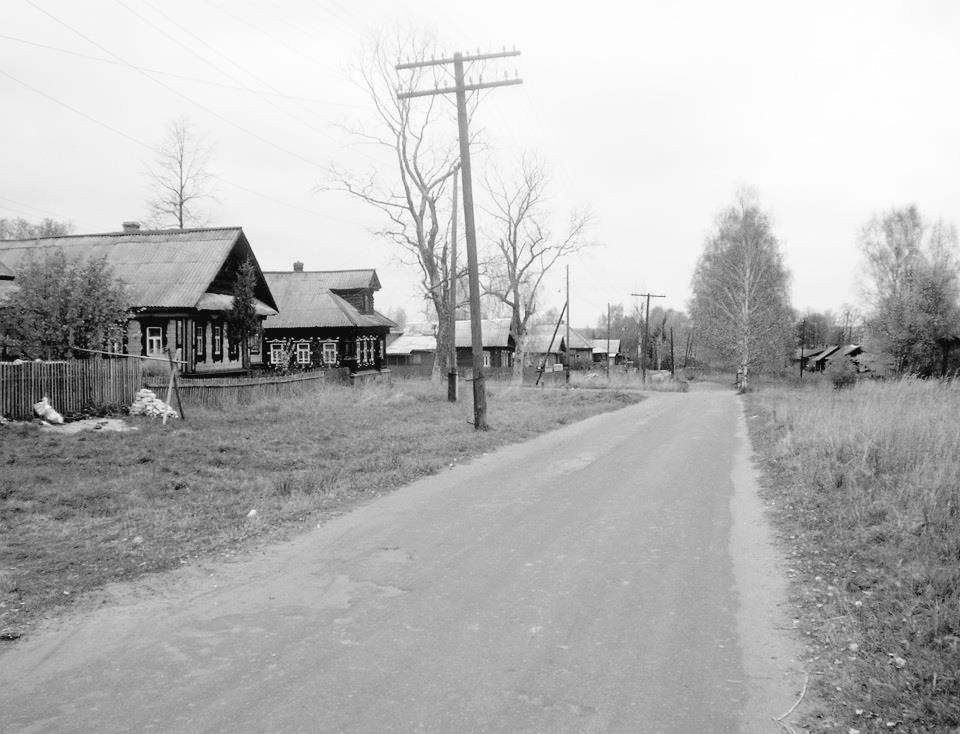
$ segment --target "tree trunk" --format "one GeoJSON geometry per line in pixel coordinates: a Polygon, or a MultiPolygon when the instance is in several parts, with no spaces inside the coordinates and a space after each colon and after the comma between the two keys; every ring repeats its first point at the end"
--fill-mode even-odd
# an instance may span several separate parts
{"type": "Polygon", "coordinates": [[[517,385],[522,385],[523,381],[523,373],[526,350],[525,349],[525,336],[516,336],[515,341],[514,362],[512,372],[512,384],[517,385]]]}

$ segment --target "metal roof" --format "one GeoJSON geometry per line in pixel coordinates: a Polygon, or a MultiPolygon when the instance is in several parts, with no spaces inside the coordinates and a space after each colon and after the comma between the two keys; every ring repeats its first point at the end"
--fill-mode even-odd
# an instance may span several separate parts
{"type": "Polygon", "coordinates": [[[12,270],[5,265],[1,260],[0,262],[0,280],[11,280],[14,278],[14,274],[12,270]]]}
{"type": "MultiPolygon", "coordinates": [[[[197,309],[203,311],[230,311],[233,307],[233,296],[229,294],[206,293],[201,296],[196,305],[197,309]]],[[[262,316],[276,315],[278,312],[258,299],[253,298],[253,306],[256,314],[262,316]]]]}
{"type": "Polygon", "coordinates": [[[408,355],[414,352],[436,352],[436,339],[434,336],[418,334],[403,334],[386,347],[386,354],[393,356],[399,356],[408,355]]]}
{"type": "Polygon", "coordinates": [[[324,285],[326,273],[285,271],[264,273],[271,292],[277,302],[279,315],[267,317],[264,328],[368,327],[389,326],[391,322],[380,315],[365,315],[324,285]]]}
{"type": "Polygon", "coordinates": [[[608,341],[605,339],[592,339],[593,349],[593,353],[598,354],[618,354],[620,351],[620,338],[615,339],[611,338],[609,341],[609,353],[608,350],[608,341]]]}
{"type": "Polygon", "coordinates": [[[249,248],[241,227],[226,228],[171,230],[152,230],[0,241],[0,257],[15,270],[32,255],[59,248],[71,257],[106,259],[117,277],[126,284],[134,307],[149,308],[194,308],[216,277],[233,248],[241,241],[249,248]]]}
{"type": "MultiPolygon", "coordinates": [[[[481,319],[481,327],[482,343],[483,347],[499,347],[504,348],[509,347],[510,327],[510,318],[501,319],[481,319]]],[[[456,329],[455,344],[457,348],[472,348],[472,333],[470,320],[456,320],[455,325],[456,329]]]]}
{"type": "MultiPolygon", "coordinates": [[[[543,348],[531,351],[544,351],[549,344],[551,336],[554,332],[556,325],[546,324],[541,324],[533,327],[528,337],[528,344],[531,343],[531,337],[535,337],[537,345],[543,348]]],[[[570,328],[570,349],[575,350],[588,350],[593,352],[593,343],[573,328],[570,328]]],[[[566,344],[567,329],[565,323],[561,323],[556,333],[554,348],[562,341],[566,344]]]]}
{"type": "Polygon", "coordinates": [[[315,289],[344,290],[357,290],[370,289],[374,291],[379,290],[381,286],[375,269],[354,269],[352,270],[320,271],[272,271],[263,273],[267,275],[274,275],[300,279],[315,289]]]}

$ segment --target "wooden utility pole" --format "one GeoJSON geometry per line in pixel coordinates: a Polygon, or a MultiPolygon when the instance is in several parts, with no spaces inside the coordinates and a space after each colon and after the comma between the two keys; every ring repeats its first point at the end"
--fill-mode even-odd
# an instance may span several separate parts
{"type": "Polygon", "coordinates": [[[429,90],[398,93],[398,99],[402,99],[451,93],[456,94],[460,153],[460,169],[462,178],[464,217],[469,273],[473,374],[474,424],[475,430],[487,430],[486,403],[483,369],[483,354],[480,309],[480,293],[476,233],[474,216],[468,118],[466,103],[466,93],[495,87],[521,84],[522,80],[518,78],[489,82],[465,82],[464,63],[521,55],[519,51],[505,51],[498,53],[479,54],[466,56],[458,51],[452,58],[433,59],[399,64],[394,68],[400,70],[453,64],[455,86],[429,90]]]}
{"type": "Polygon", "coordinates": [[[457,238],[458,180],[455,172],[453,180],[453,192],[451,230],[451,258],[449,275],[450,311],[449,327],[450,333],[450,344],[448,380],[448,401],[457,402],[458,384],[457,357],[456,352],[456,312],[457,300],[456,295],[457,273],[457,238]]]}
{"type": "Polygon", "coordinates": [[[671,376],[675,378],[675,362],[674,339],[674,330],[672,326],[670,328],[670,345],[671,367],[671,376]]]}
{"type": "Polygon", "coordinates": [[[606,353],[605,357],[606,361],[606,375],[609,382],[610,366],[610,304],[608,301],[607,314],[607,334],[606,353]]]}
{"type": "Polygon", "coordinates": [[[565,377],[565,385],[569,388],[570,376],[570,357],[571,353],[570,330],[570,289],[569,264],[566,267],[566,309],[567,313],[566,330],[566,354],[565,377]]]}
{"type": "Polygon", "coordinates": [[[665,298],[665,295],[658,295],[649,293],[641,294],[633,293],[632,296],[646,298],[646,313],[644,321],[644,331],[641,349],[640,360],[642,375],[642,383],[645,384],[646,380],[646,350],[649,337],[649,320],[650,298],[665,298]]]}
{"type": "Polygon", "coordinates": [[[803,319],[800,340],[800,367],[799,378],[802,382],[803,375],[804,365],[804,348],[806,325],[806,319],[803,319]]]}

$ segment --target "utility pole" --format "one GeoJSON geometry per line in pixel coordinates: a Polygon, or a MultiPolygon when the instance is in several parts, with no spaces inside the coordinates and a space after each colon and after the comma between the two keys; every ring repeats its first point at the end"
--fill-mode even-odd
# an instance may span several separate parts
{"type": "Polygon", "coordinates": [[[803,375],[804,365],[804,348],[806,325],[806,319],[803,319],[802,324],[800,340],[800,367],[799,378],[802,382],[803,375]]]}
{"type": "Polygon", "coordinates": [[[466,93],[495,87],[521,84],[522,80],[518,78],[487,82],[480,79],[478,83],[466,83],[463,63],[518,56],[520,51],[504,51],[498,53],[478,54],[466,56],[458,51],[452,58],[434,59],[397,64],[395,68],[399,70],[454,64],[455,86],[422,91],[398,92],[398,99],[403,99],[452,93],[456,95],[460,154],[460,167],[463,189],[464,218],[469,274],[473,375],[474,417],[475,430],[487,430],[486,401],[483,368],[483,356],[479,293],[480,289],[473,200],[468,118],[466,103],[466,93]]]}
{"type": "Polygon", "coordinates": [[[456,312],[457,300],[456,295],[457,273],[457,222],[458,200],[458,181],[456,171],[453,178],[452,218],[451,223],[451,257],[449,277],[450,281],[449,291],[450,297],[450,321],[449,325],[450,335],[450,344],[448,380],[448,402],[457,402],[458,384],[456,345],[456,312]]]}
{"type": "Polygon", "coordinates": [[[664,298],[667,296],[648,293],[642,294],[631,293],[631,295],[637,297],[646,297],[646,311],[644,327],[644,331],[641,349],[640,359],[642,374],[642,384],[646,384],[646,349],[649,337],[649,320],[650,298],[664,298]]]}
{"type": "Polygon", "coordinates": [[[671,377],[675,377],[675,363],[674,340],[674,330],[672,326],[670,328],[670,345],[671,367],[671,377]]]}
{"type": "Polygon", "coordinates": [[[571,352],[570,333],[570,288],[569,265],[566,265],[566,309],[567,313],[566,330],[566,354],[565,377],[565,384],[569,388],[570,376],[570,356],[571,352]]]}
{"type": "Polygon", "coordinates": [[[606,361],[606,373],[607,379],[609,382],[610,368],[610,304],[608,301],[607,308],[607,338],[605,359],[606,361]]]}

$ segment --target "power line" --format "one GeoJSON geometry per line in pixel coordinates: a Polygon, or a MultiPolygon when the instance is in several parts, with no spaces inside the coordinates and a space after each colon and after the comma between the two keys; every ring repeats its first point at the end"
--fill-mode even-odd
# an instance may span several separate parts
{"type": "Polygon", "coordinates": [[[148,67],[125,63],[111,59],[62,48],[3,34],[0,34],[1,39],[73,56],[87,60],[121,67],[125,66],[155,74],[195,83],[248,93],[260,97],[267,97],[271,96],[306,102],[355,108],[360,106],[352,103],[336,102],[320,98],[274,92],[255,90],[245,86],[235,85],[148,67]]]}
{"type": "MultiPolygon", "coordinates": [[[[153,152],[154,147],[117,129],[106,123],[22,81],[0,69],[0,73],[43,97],[100,126],[153,152]]],[[[264,199],[272,201],[283,206],[348,224],[356,224],[356,222],[323,213],[293,204],[236,183],[217,175],[212,176],[218,180],[229,185],[264,199]]],[[[23,203],[4,197],[0,198],[41,212],[45,211],[23,203]]]]}
{"type": "Polygon", "coordinates": [[[111,51],[39,6],[31,0],[24,1],[56,22],[116,59],[133,69],[153,82],[231,126],[269,146],[298,159],[314,167],[323,169],[321,165],[258,134],[240,125],[228,117],[221,114],[215,110],[191,98],[139,68],[133,65],[117,54],[111,51]]]}
{"type": "MultiPolygon", "coordinates": [[[[255,74],[190,30],[177,22],[168,15],[151,3],[145,0],[147,6],[174,26],[249,76],[255,79],[276,93],[281,93],[272,84],[255,74]]],[[[228,78],[240,84],[250,92],[257,93],[242,80],[221,68],[189,46],[175,38],[133,9],[122,4],[119,0],[114,0],[119,4],[148,23],[159,32],[169,38],[182,47],[187,49],[190,53],[228,78]]],[[[328,138],[332,139],[329,133],[316,127],[310,122],[294,114],[272,101],[264,97],[264,101],[275,109],[302,124],[310,130],[328,138]]]]}
{"type": "Polygon", "coordinates": [[[2,69],[0,69],[0,73],[17,83],[55,103],[120,136],[152,151],[153,147],[143,141],[131,136],[92,116],[58,99],[15,77],[2,69]]]}

